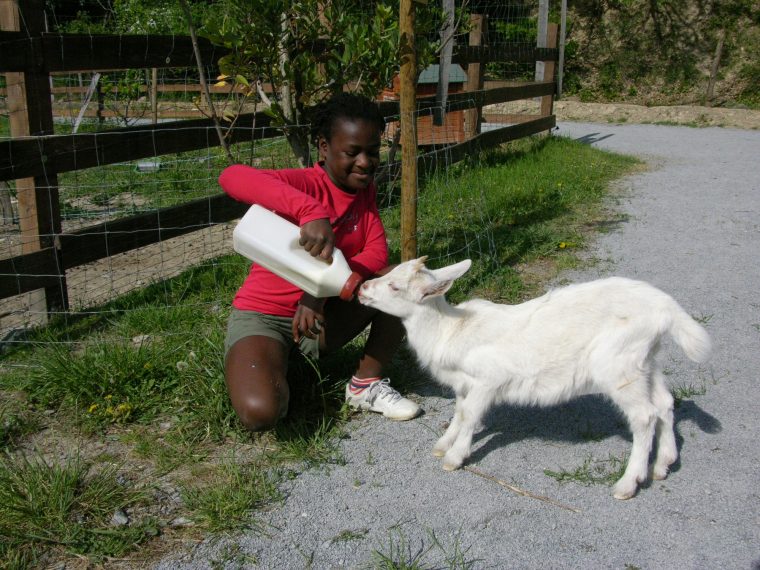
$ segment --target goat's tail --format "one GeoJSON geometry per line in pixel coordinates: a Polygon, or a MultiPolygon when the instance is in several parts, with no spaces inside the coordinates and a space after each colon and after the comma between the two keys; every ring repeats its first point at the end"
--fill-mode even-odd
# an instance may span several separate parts
{"type": "Polygon", "coordinates": [[[673,300],[674,306],[671,311],[672,319],[672,323],[669,331],[675,341],[683,350],[688,358],[695,362],[702,363],[709,359],[712,349],[712,342],[706,330],[687,313],[673,300]]]}

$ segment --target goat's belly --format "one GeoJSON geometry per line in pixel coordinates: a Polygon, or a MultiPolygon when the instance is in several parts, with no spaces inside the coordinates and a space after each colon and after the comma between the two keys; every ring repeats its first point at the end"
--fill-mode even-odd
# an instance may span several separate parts
{"type": "Polygon", "coordinates": [[[503,384],[499,390],[499,399],[503,402],[522,405],[528,405],[549,406],[568,401],[576,397],[597,392],[591,383],[585,380],[576,380],[566,377],[523,377],[513,379],[503,384]]]}
{"type": "Polygon", "coordinates": [[[453,389],[458,394],[469,392],[473,387],[483,384],[480,381],[460,371],[455,371],[447,370],[445,371],[441,371],[436,376],[436,380],[440,383],[453,389]]]}

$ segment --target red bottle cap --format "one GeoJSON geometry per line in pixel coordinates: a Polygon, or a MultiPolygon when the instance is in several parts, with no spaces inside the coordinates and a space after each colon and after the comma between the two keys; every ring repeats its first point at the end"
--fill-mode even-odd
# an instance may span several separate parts
{"type": "Polygon", "coordinates": [[[352,273],[348,279],[345,283],[339,295],[340,299],[344,301],[349,301],[353,298],[355,291],[362,281],[362,276],[356,272],[352,272],[352,273]]]}

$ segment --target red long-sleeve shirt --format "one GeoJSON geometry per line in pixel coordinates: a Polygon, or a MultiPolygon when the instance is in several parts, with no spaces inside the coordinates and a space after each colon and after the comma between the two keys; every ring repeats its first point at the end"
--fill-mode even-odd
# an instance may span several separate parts
{"type": "MultiPolygon", "coordinates": [[[[367,278],[388,264],[388,253],[386,237],[376,204],[376,190],[373,183],[364,191],[353,194],[343,191],[333,183],[321,165],[305,169],[261,170],[243,165],[234,165],[227,168],[220,175],[219,182],[224,191],[236,200],[251,204],[258,204],[301,226],[309,221],[328,218],[336,238],[336,247],[342,251],[352,270],[367,278]]],[[[234,297],[233,306],[242,310],[252,310],[267,314],[292,317],[303,292],[299,288],[262,267],[254,263],[245,281],[234,297]]]]}

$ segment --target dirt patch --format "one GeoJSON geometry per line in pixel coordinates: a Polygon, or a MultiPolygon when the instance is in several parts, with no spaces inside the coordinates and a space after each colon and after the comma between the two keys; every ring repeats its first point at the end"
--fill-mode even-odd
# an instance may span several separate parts
{"type": "MultiPolygon", "coordinates": [[[[626,103],[590,103],[569,99],[564,99],[554,102],[554,111],[558,121],[605,123],[656,124],[680,125],[696,127],[721,127],[756,130],[760,129],[760,110],[684,105],[662,106],[649,106],[626,103]]],[[[519,120],[519,116],[539,114],[540,100],[521,100],[487,106],[483,111],[487,122],[499,123],[505,120],[519,120]]]]}
{"type": "Polygon", "coordinates": [[[668,106],[646,106],[622,103],[591,103],[569,100],[555,101],[554,109],[558,121],[628,123],[659,123],[703,127],[712,126],[756,130],[760,129],[760,111],[747,109],[680,105],[668,106]]]}

